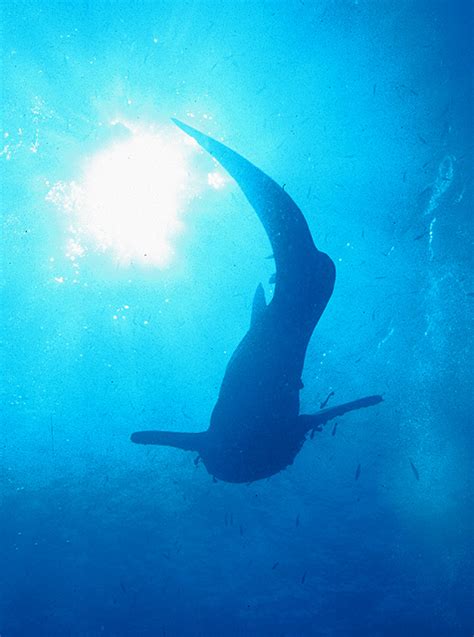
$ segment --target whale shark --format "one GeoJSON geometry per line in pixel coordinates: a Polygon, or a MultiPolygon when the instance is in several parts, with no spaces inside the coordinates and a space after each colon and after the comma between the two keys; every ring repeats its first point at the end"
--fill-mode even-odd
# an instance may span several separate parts
{"type": "Polygon", "coordinates": [[[249,329],[229,360],[207,431],[193,433],[158,430],[134,432],[130,439],[137,444],[169,446],[196,453],[214,479],[235,483],[247,483],[272,476],[292,464],[307,438],[329,421],[350,411],[375,405],[382,401],[382,395],[370,395],[333,407],[329,407],[312,414],[300,414],[300,392],[303,387],[302,374],[308,344],[333,292],[335,280],[335,266],[330,257],[316,247],[305,217],[286,190],[245,158],[222,143],[178,120],[172,119],[175,124],[215,158],[237,183],[262,223],[271,244],[276,268],[274,292],[271,301],[267,303],[263,286],[259,283],[254,295],[249,329]]]}

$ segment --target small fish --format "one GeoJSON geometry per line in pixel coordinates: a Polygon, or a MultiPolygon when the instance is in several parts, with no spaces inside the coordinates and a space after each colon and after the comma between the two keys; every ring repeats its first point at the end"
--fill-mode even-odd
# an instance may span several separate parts
{"type": "Polygon", "coordinates": [[[468,292],[467,291],[466,296],[470,297],[474,297],[474,292],[468,292]]]}
{"type": "Polygon", "coordinates": [[[279,561],[275,562],[272,566],[272,570],[275,570],[279,565],[279,561]]]}
{"type": "Polygon", "coordinates": [[[400,95],[404,92],[408,93],[414,96],[418,96],[419,94],[418,92],[404,84],[397,84],[395,88],[399,91],[400,95]]]}
{"type": "Polygon", "coordinates": [[[419,473],[416,467],[411,460],[410,458],[409,461],[414,475],[417,481],[419,481],[420,477],[419,478],[419,473]]]}
{"type": "Polygon", "coordinates": [[[295,526],[298,527],[300,522],[300,514],[298,514],[295,521],[295,526]]]}
{"type": "Polygon", "coordinates": [[[242,525],[239,525],[239,532],[241,537],[243,537],[244,533],[244,530],[242,525]]]}
{"type": "Polygon", "coordinates": [[[376,95],[377,85],[378,84],[374,83],[373,88],[373,96],[375,96],[376,95]]]}
{"type": "Polygon", "coordinates": [[[123,592],[126,593],[127,591],[127,590],[123,582],[121,580],[120,585],[120,587],[123,592]]]}
{"type": "Polygon", "coordinates": [[[334,425],[334,426],[332,430],[332,434],[330,435],[335,436],[338,424],[337,421],[334,425]]]}
{"type": "Polygon", "coordinates": [[[357,480],[359,479],[361,471],[361,464],[359,463],[356,470],[354,479],[357,480]]]}
{"type": "Polygon", "coordinates": [[[276,273],[275,273],[271,275],[268,281],[269,284],[275,284],[276,282],[276,273]]]}
{"type": "Polygon", "coordinates": [[[418,135],[418,139],[424,144],[427,144],[428,143],[426,139],[420,135],[418,135]]]}
{"type": "Polygon", "coordinates": [[[414,236],[414,241],[415,241],[419,240],[428,235],[428,231],[426,231],[420,234],[415,237],[414,236]]]}
{"type": "Polygon", "coordinates": [[[328,403],[329,399],[333,396],[334,396],[334,391],[331,391],[326,398],[321,404],[320,402],[320,409],[321,409],[325,408],[328,403]]]}
{"type": "Polygon", "coordinates": [[[301,584],[304,584],[305,580],[306,580],[307,572],[308,571],[305,571],[302,576],[301,580],[301,584]]]}

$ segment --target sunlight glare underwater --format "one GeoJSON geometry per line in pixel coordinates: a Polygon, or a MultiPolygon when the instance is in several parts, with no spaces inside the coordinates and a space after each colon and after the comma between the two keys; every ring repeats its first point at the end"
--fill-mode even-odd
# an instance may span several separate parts
{"type": "MultiPolygon", "coordinates": [[[[46,198],[68,216],[70,237],[66,246],[66,256],[74,262],[92,248],[102,252],[109,251],[120,264],[128,266],[131,262],[166,268],[174,257],[173,238],[183,230],[181,214],[188,200],[197,194],[198,187],[188,179],[187,162],[190,150],[195,147],[194,141],[185,138],[182,143],[166,139],[163,134],[141,129],[125,122],[112,122],[126,127],[131,135],[100,150],[86,161],[80,182],[58,182],[50,189],[46,198]]],[[[222,187],[224,178],[218,173],[208,173],[207,184],[216,189],[222,187]]]]}

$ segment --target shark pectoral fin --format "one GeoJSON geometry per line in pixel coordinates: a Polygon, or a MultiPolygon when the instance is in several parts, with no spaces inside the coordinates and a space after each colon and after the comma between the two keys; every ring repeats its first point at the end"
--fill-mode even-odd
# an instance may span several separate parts
{"type": "Polygon", "coordinates": [[[372,395],[342,404],[337,406],[324,409],[321,410],[315,414],[298,416],[298,420],[305,432],[312,429],[316,429],[323,425],[327,422],[350,411],[356,410],[367,407],[373,406],[383,401],[383,397],[379,395],[372,395]]]}
{"type": "Polygon", "coordinates": [[[169,446],[185,450],[200,452],[204,448],[206,437],[206,432],[195,433],[191,433],[164,431],[140,431],[134,432],[131,436],[131,441],[138,444],[149,445],[154,445],[169,446]]]}
{"type": "Polygon", "coordinates": [[[254,325],[263,313],[267,307],[266,302],[264,290],[262,284],[260,283],[257,288],[254,296],[252,308],[251,325],[254,325]]]}

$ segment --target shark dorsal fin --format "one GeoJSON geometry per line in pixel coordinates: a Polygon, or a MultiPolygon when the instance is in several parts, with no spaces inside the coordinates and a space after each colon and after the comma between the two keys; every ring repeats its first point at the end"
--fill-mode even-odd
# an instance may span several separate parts
{"type": "Polygon", "coordinates": [[[255,325],[258,320],[265,310],[267,306],[265,297],[265,293],[262,284],[260,283],[257,288],[254,295],[252,307],[251,326],[255,325]]]}

